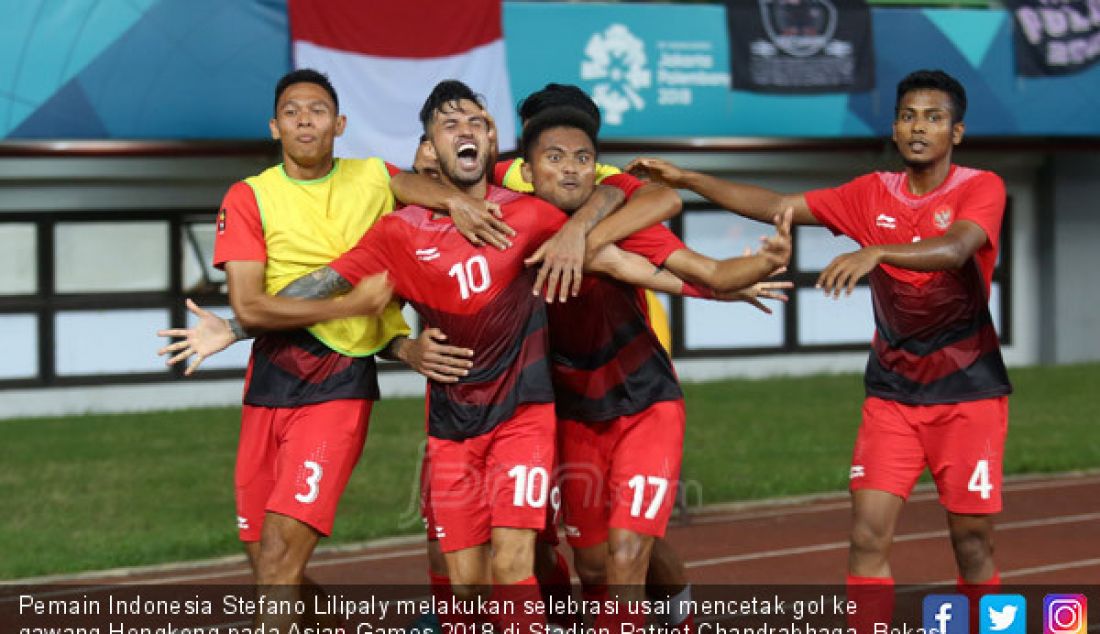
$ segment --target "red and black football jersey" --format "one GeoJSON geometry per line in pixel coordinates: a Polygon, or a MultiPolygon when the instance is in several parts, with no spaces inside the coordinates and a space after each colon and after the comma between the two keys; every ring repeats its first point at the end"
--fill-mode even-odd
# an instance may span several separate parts
{"type": "Polygon", "coordinates": [[[490,186],[487,199],[500,204],[505,220],[517,233],[509,250],[472,246],[457,230],[449,217],[412,205],[381,219],[351,251],[332,263],[332,268],[352,283],[379,272],[388,271],[396,292],[413,306],[429,326],[440,328],[448,337],[448,344],[469,348],[475,351],[471,372],[455,384],[428,383],[428,431],[433,437],[456,440],[482,435],[510,418],[519,404],[554,402],[548,359],[545,301],[532,293],[536,269],[525,268],[523,260],[561,227],[567,217],[552,205],[529,196],[490,186]]]}
{"type": "Polygon", "coordinates": [[[833,232],[851,237],[862,246],[915,242],[944,235],[954,221],[972,221],[984,230],[988,239],[965,266],[955,270],[919,272],[883,264],[869,275],[875,315],[876,331],[864,380],[868,395],[911,404],[928,404],[962,402],[1010,394],[1011,389],[988,305],[988,296],[999,244],[1005,201],[1004,182],[994,173],[954,165],[940,187],[919,197],[909,193],[907,174],[882,172],[865,175],[837,188],[808,192],[805,197],[815,217],[833,232]]]}

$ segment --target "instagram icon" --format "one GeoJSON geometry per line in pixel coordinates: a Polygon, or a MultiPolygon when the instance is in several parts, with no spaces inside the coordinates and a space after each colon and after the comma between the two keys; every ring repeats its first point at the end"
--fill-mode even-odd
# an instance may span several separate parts
{"type": "Polygon", "coordinates": [[[1044,634],[1087,634],[1087,605],[1086,596],[1079,594],[1047,594],[1044,599],[1044,634]]]}

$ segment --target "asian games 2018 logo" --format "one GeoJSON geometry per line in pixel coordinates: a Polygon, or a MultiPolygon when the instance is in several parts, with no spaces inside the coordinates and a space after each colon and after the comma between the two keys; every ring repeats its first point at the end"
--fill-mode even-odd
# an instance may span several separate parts
{"type": "Polygon", "coordinates": [[[601,33],[596,33],[591,36],[585,49],[586,59],[581,62],[581,79],[597,82],[591,92],[594,101],[602,109],[604,120],[610,125],[620,125],[626,112],[632,109],[641,110],[645,108],[645,100],[639,92],[652,85],[652,71],[648,69],[644,42],[635,36],[623,24],[613,24],[601,33]]]}

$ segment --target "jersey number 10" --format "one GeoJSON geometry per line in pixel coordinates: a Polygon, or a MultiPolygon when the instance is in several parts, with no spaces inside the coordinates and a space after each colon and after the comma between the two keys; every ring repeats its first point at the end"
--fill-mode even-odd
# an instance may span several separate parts
{"type": "Polygon", "coordinates": [[[449,277],[455,277],[458,281],[461,300],[467,300],[474,293],[481,293],[488,289],[491,283],[491,279],[487,259],[482,255],[476,255],[464,262],[454,264],[448,272],[449,277]]]}

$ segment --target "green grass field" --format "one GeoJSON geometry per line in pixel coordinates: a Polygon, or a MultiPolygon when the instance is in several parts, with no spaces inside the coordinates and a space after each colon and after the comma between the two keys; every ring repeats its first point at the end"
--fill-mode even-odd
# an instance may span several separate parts
{"type": "MultiPolygon", "coordinates": [[[[237,553],[232,477],[239,410],[228,408],[178,412],[0,421],[0,487],[6,507],[0,521],[0,579],[184,560],[237,553]]],[[[692,504],[761,498],[845,489],[852,441],[858,424],[863,385],[857,375],[687,384],[688,427],[683,475],[692,504]]],[[[1100,467],[1100,437],[1095,428],[1100,401],[1094,392],[1100,383],[1100,364],[1014,369],[1006,473],[1056,472],[1100,467]]],[[[346,493],[330,544],[420,531],[415,502],[419,452],[423,438],[423,405],[420,399],[394,399],[377,404],[365,452],[346,493]]]]}

